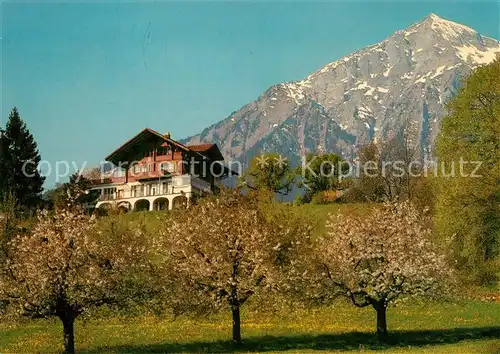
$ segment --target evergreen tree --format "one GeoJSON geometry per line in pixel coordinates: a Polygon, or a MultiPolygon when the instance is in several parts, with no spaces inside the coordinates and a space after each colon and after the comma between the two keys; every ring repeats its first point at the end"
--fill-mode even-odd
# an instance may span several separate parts
{"type": "Polygon", "coordinates": [[[20,116],[16,106],[11,111],[5,130],[0,132],[0,196],[12,193],[21,207],[32,208],[36,206],[40,200],[43,188],[42,186],[45,178],[41,176],[38,170],[38,165],[41,159],[33,136],[29,131],[20,116]]]}

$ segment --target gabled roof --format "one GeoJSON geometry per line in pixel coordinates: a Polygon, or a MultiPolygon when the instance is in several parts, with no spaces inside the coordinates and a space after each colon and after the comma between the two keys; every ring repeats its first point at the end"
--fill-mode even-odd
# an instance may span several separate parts
{"type": "Polygon", "coordinates": [[[146,128],[120,146],[111,153],[105,159],[117,165],[118,163],[127,161],[127,157],[131,155],[129,154],[138,151],[133,147],[137,147],[138,144],[143,144],[147,143],[152,144],[158,144],[162,142],[167,141],[172,144],[184,150],[188,150],[185,146],[177,142],[172,140],[161,134],[149,128],[146,128]]]}
{"type": "Polygon", "coordinates": [[[121,162],[126,162],[131,153],[138,152],[137,147],[146,145],[157,146],[165,142],[177,147],[182,150],[187,152],[191,152],[198,155],[210,158],[214,161],[222,161],[224,159],[216,144],[205,144],[186,146],[150,128],[146,128],[121,145],[105,158],[107,160],[117,165],[121,162]]]}
{"type": "Polygon", "coordinates": [[[187,148],[192,151],[198,152],[209,157],[213,161],[221,161],[225,160],[221,153],[216,144],[200,144],[196,145],[188,145],[187,148]]]}

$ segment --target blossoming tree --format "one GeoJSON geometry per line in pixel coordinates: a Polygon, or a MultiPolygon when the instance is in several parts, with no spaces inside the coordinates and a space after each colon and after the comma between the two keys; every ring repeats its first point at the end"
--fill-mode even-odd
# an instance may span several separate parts
{"type": "Polygon", "coordinates": [[[29,235],[16,236],[10,243],[10,255],[6,266],[7,270],[0,280],[2,296],[9,299],[11,305],[17,306],[22,314],[31,317],[44,317],[55,316],[60,319],[63,325],[65,351],[72,354],[75,350],[74,331],[74,322],[79,315],[91,308],[109,304],[117,304],[123,299],[122,294],[126,291],[122,285],[125,277],[142,266],[141,262],[145,249],[144,245],[138,244],[132,234],[124,234],[113,240],[105,240],[96,229],[96,220],[87,214],[66,210],[52,215],[42,211],[38,216],[37,224],[29,235]]]}
{"type": "Polygon", "coordinates": [[[18,216],[19,208],[16,203],[16,201],[12,194],[6,194],[0,201],[0,272],[3,267],[8,256],[8,244],[10,239],[18,230],[18,216]]]}
{"type": "Polygon", "coordinates": [[[440,297],[449,293],[452,276],[452,270],[429,240],[430,229],[426,226],[429,220],[427,216],[420,213],[407,202],[392,204],[386,204],[382,207],[377,208],[368,216],[354,216],[332,215],[328,225],[328,236],[317,240],[314,265],[311,275],[316,287],[318,296],[327,297],[338,294],[348,297],[353,304],[358,307],[372,306],[377,314],[377,334],[382,340],[387,334],[386,310],[389,304],[402,297],[407,296],[440,297]]]}
{"type": "Polygon", "coordinates": [[[174,259],[174,270],[192,290],[192,295],[184,293],[179,295],[192,299],[197,297],[202,301],[209,299],[215,308],[228,307],[232,313],[232,340],[237,343],[241,341],[240,309],[250,297],[260,290],[267,289],[276,284],[280,274],[278,270],[286,261],[287,255],[300,245],[300,240],[308,238],[309,229],[304,225],[293,223],[286,216],[286,211],[277,212],[272,216],[265,214],[254,197],[241,195],[238,191],[223,191],[220,195],[206,198],[191,207],[176,214],[166,226],[162,236],[168,243],[162,248],[170,253],[169,258],[174,259]]]}

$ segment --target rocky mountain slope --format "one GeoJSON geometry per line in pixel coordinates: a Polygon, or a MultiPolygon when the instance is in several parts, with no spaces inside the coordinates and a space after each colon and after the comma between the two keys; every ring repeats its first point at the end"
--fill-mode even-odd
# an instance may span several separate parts
{"type": "Polygon", "coordinates": [[[380,141],[396,134],[410,124],[413,128],[414,141],[418,143],[423,155],[430,155],[444,110],[444,103],[455,94],[462,78],[477,66],[491,62],[500,51],[500,41],[485,37],[469,27],[446,20],[432,14],[423,20],[404,30],[397,31],[384,41],[360,50],[327,65],[300,81],[282,83],[271,87],[254,101],[246,105],[223,120],[205,129],[198,135],[185,139],[184,143],[193,144],[216,141],[227,160],[238,160],[246,162],[261,150],[278,152],[294,160],[308,152],[324,151],[341,153],[348,159],[355,155],[357,148],[372,140],[380,141]]]}

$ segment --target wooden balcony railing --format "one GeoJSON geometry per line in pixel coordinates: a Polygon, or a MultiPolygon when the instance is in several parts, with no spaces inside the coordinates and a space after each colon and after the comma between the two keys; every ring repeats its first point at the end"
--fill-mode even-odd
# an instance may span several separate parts
{"type": "Polygon", "coordinates": [[[100,196],[98,200],[104,201],[143,197],[167,195],[180,193],[190,186],[206,192],[211,192],[211,183],[196,177],[188,175],[182,175],[180,176],[176,176],[171,179],[169,183],[142,184],[143,188],[140,188],[128,190],[122,190],[111,194],[108,192],[100,196]]]}

